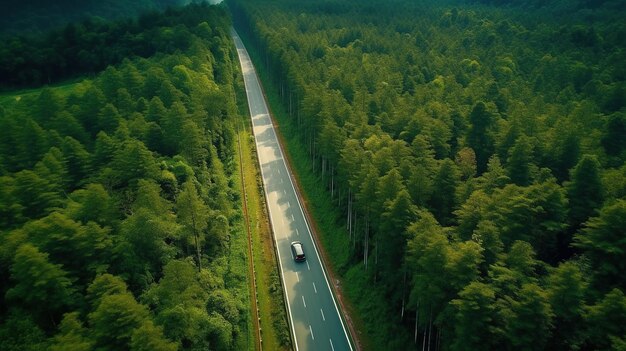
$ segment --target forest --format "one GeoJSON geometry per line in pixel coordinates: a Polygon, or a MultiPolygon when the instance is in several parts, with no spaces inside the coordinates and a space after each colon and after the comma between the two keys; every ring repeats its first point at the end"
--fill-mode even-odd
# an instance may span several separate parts
{"type": "Polygon", "coordinates": [[[131,17],[113,22],[96,17],[89,17],[79,22],[71,22],[62,27],[40,34],[23,34],[7,37],[0,49],[0,90],[28,87],[38,87],[44,84],[50,84],[69,79],[97,73],[109,66],[118,64],[125,58],[133,56],[149,57],[157,53],[173,53],[178,50],[185,51],[193,44],[186,27],[187,23],[197,23],[200,19],[199,15],[206,15],[205,21],[214,22],[219,14],[209,14],[187,13],[180,15],[168,16],[174,10],[170,8],[165,11],[165,17],[158,11],[144,12],[136,19],[131,17]]]}
{"type": "Polygon", "coordinates": [[[69,23],[82,21],[91,17],[96,17],[108,20],[122,18],[131,18],[147,11],[157,11],[164,10],[169,6],[183,5],[192,1],[186,0],[136,0],[132,1],[116,0],[58,0],[54,1],[40,0],[18,1],[6,0],[2,3],[5,16],[0,16],[0,36],[22,33],[41,33],[69,23]]]}
{"type": "MultiPolygon", "coordinates": [[[[5,43],[33,43],[46,54],[45,67],[55,73],[54,84],[29,90],[9,90],[0,94],[0,349],[4,351],[45,350],[120,350],[149,351],[251,349],[254,342],[250,326],[246,239],[242,225],[234,142],[235,126],[240,117],[237,95],[243,88],[236,53],[230,37],[230,17],[225,7],[195,4],[133,19],[91,21],[28,37],[8,37],[1,45],[0,61],[15,60],[26,66],[37,67],[30,50],[12,49],[5,43]],[[87,52],[101,45],[114,50],[114,57],[81,58],[80,52],[87,52]],[[152,44],[151,51],[137,51],[137,44],[152,44]],[[184,44],[177,44],[177,38],[184,38],[184,44]]],[[[3,68],[2,86],[7,89],[24,77],[6,80],[10,75],[26,72],[3,68]]]]}
{"type": "Polygon", "coordinates": [[[277,96],[273,109],[292,153],[308,160],[301,173],[315,173],[316,185],[327,190],[313,205],[334,214],[334,229],[320,234],[336,256],[331,259],[362,322],[360,333],[367,350],[626,350],[626,235],[626,25],[623,1],[564,1],[547,3],[535,1],[343,1],[229,0],[235,26],[246,42],[270,96],[277,96]]]}

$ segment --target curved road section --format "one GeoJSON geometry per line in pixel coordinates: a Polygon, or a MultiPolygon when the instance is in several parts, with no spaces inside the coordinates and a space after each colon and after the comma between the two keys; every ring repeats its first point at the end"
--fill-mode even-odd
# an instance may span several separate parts
{"type": "Polygon", "coordinates": [[[243,74],[258,155],[270,217],[281,270],[283,285],[295,347],[297,351],[320,350],[352,350],[352,346],[331,290],[308,225],[306,221],[273,126],[259,81],[247,51],[237,33],[233,29],[232,34],[237,50],[243,74]],[[294,262],[290,246],[292,241],[301,241],[307,259],[303,262],[294,262]]]}

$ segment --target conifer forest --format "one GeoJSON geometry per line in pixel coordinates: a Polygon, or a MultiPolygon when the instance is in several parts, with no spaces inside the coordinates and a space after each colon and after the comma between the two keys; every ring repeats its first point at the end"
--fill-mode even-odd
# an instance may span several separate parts
{"type": "Polygon", "coordinates": [[[260,350],[264,343],[287,350],[297,348],[289,301],[282,294],[280,256],[267,237],[270,273],[252,268],[249,216],[268,217],[265,205],[249,209],[249,195],[265,204],[260,173],[248,171],[241,153],[241,134],[253,141],[243,75],[232,33],[239,33],[257,70],[281,144],[294,175],[335,293],[341,294],[341,308],[355,350],[626,350],[626,2],[619,0],[228,0],[221,2],[155,0],[61,1],[54,3],[39,1],[11,2],[0,16],[0,350],[133,350],[260,350]],[[270,289],[267,303],[254,289],[270,289]],[[246,191],[245,176],[255,184],[246,191]],[[260,328],[266,318],[272,331],[260,328]]]}

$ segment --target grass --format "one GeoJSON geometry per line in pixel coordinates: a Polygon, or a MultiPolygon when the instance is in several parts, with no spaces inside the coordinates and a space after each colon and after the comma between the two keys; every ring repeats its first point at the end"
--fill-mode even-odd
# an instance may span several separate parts
{"type": "Polygon", "coordinates": [[[281,102],[276,86],[272,84],[263,64],[258,60],[259,56],[253,47],[248,47],[260,77],[264,84],[265,93],[271,107],[272,114],[279,126],[277,130],[283,139],[285,155],[289,160],[295,176],[303,194],[305,203],[315,223],[319,238],[330,264],[330,269],[339,275],[344,296],[347,300],[347,306],[357,332],[360,345],[364,350],[390,349],[391,345],[405,345],[409,336],[404,328],[390,321],[393,311],[389,311],[381,290],[373,288],[371,280],[361,264],[355,264],[350,259],[349,237],[345,224],[345,217],[334,204],[329,192],[325,188],[320,176],[313,172],[309,156],[294,120],[290,117],[281,102]]]}
{"type": "Polygon", "coordinates": [[[290,350],[289,330],[286,321],[286,312],[284,307],[282,293],[278,279],[278,272],[276,258],[274,253],[273,240],[265,205],[262,185],[258,163],[256,158],[255,149],[245,95],[238,89],[239,111],[245,111],[238,129],[238,135],[241,145],[241,165],[243,170],[246,193],[243,199],[247,204],[252,241],[253,259],[255,269],[261,332],[263,350],[270,350],[285,351],[290,350]]]}
{"type": "Polygon", "coordinates": [[[273,278],[277,273],[276,262],[273,249],[272,236],[261,196],[261,189],[258,183],[258,171],[255,166],[256,161],[251,151],[252,147],[251,136],[247,130],[240,130],[239,135],[242,145],[243,167],[245,176],[244,180],[246,184],[246,195],[252,240],[254,265],[255,269],[258,298],[258,304],[260,315],[260,325],[262,332],[263,348],[270,350],[288,350],[289,348],[281,346],[280,337],[280,330],[276,330],[274,321],[275,311],[284,311],[283,303],[272,294],[271,287],[276,285],[273,278]]]}
{"type": "MultiPolygon", "coordinates": [[[[39,86],[38,88],[5,91],[0,91],[0,109],[7,111],[15,109],[22,109],[25,111],[29,111],[33,109],[30,106],[31,102],[37,98],[43,88],[39,86]],[[22,103],[28,101],[26,104],[22,103]]],[[[86,78],[82,78],[71,80],[49,86],[52,89],[62,97],[65,98],[72,93],[76,93],[82,95],[91,85],[91,81],[86,78]]]]}
{"type": "MultiPolygon", "coordinates": [[[[227,289],[234,294],[236,294],[239,300],[244,303],[243,310],[246,315],[239,324],[240,331],[234,340],[234,345],[233,349],[238,349],[255,350],[254,345],[255,345],[254,324],[253,324],[250,299],[251,294],[248,288],[249,281],[247,261],[247,237],[242,218],[237,218],[231,230],[231,235],[229,244],[228,259],[228,273],[225,280],[225,284],[227,289]]],[[[233,182],[235,184],[235,190],[240,193],[241,191],[238,186],[239,182],[233,182]]],[[[239,176],[238,170],[233,174],[233,178],[239,176]]]]}
{"type": "MultiPolygon", "coordinates": [[[[87,78],[80,78],[71,80],[48,86],[64,97],[65,97],[74,92],[82,92],[81,88],[86,90],[90,84],[87,78]]],[[[17,102],[26,97],[34,97],[40,93],[42,87],[36,87],[38,88],[23,89],[4,91],[0,91],[0,105],[7,106],[4,104],[9,104],[17,102]]]]}
{"type": "MultiPolygon", "coordinates": [[[[242,203],[238,203],[236,209],[238,213],[234,218],[229,245],[228,258],[228,272],[226,282],[227,289],[236,291],[241,302],[244,303],[243,309],[245,316],[240,322],[239,327],[241,332],[237,336],[234,341],[233,349],[242,350],[256,350],[257,340],[255,330],[253,307],[251,299],[254,298],[254,292],[249,288],[252,277],[249,272],[248,256],[248,238],[246,228],[245,215],[242,203]]],[[[235,155],[235,166],[230,181],[235,192],[244,198],[244,188],[240,181],[242,160],[237,151],[239,145],[235,142],[232,146],[236,150],[235,155]]]]}

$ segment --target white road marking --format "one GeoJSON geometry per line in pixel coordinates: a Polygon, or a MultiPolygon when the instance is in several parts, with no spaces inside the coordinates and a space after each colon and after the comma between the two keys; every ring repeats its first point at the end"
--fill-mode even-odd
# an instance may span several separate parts
{"type": "Polygon", "coordinates": [[[306,308],[306,304],[304,295],[302,295],[302,299],[304,307],[306,308]]]}
{"type": "Polygon", "coordinates": [[[322,309],[320,309],[321,315],[324,322],[325,320],[325,318],[324,313],[322,309]]]}
{"type": "Polygon", "coordinates": [[[292,222],[295,221],[294,215],[292,214],[291,216],[292,222]]]}
{"type": "Polygon", "coordinates": [[[280,183],[283,184],[284,183],[283,178],[280,178],[280,183]]]}
{"type": "Polygon", "coordinates": [[[283,189],[284,196],[285,195],[287,195],[287,193],[286,189],[283,189]]]}
{"type": "Polygon", "coordinates": [[[332,342],[332,339],[329,339],[331,347],[331,350],[334,351],[334,346],[332,342]]]}
{"type": "MultiPolygon", "coordinates": [[[[238,47],[238,54],[241,54],[240,61],[244,75],[244,80],[246,84],[246,94],[252,105],[263,105],[253,109],[251,105],[249,111],[257,110],[263,115],[263,119],[257,119],[259,122],[267,119],[269,115],[267,107],[263,106],[264,102],[264,97],[258,92],[261,88],[260,82],[254,77],[254,68],[240,39],[233,30],[232,32],[238,47]]],[[[269,145],[261,148],[258,144],[260,141],[256,134],[267,131],[275,138],[277,134],[272,123],[271,119],[267,125],[254,127],[255,139],[260,156],[266,153],[278,152],[279,156],[270,161],[284,162],[284,156],[278,145],[277,141],[271,141],[269,145]]],[[[294,323],[290,323],[296,349],[298,349],[298,336],[295,328],[294,323]]],[[[262,168],[261,171],[265,187],[265,195],[269,198],[271,194],[267,192],[266,175],[267,171],[262,168]]],[[[288,289],[285,292],[287,307],[290,317],[293,318],[292,312],[290,307],[288,289]]],[[[330,284],[324,268],[322,265],[321,270],[324,276],[325,281],[330,291],[330,284]]],[[[333,302],[333,306],[337,313],[339,312],[335,299],[331,294],[330,296],[333,302]]],[[[274,195],[275,203],[281,197],[276,190],[274,195]]],[[[297,198],[296,198],[298,210],[305,216],[297,198]]],[[[291,185],[294,192],[296,192],[291,179],[284,183],[291,185]]],[[[279,262],[282,266],[282,262],[278,245],[276,245],[279,255],[279,262]]],[[[348,339],[348,347],[350,351],[354,350],[348,339]]],[[[347,334],[345,326],[342,321],[341,328],[347,334]]],[[[270,173],[276,171],[280,174],[281,170],[270,169],[270,173]]],[[[286,278],[282,270],[281,275],[284,283],[286,278]]],[[[314,337],[311,325],[309,326],[313,341],[314,337]]],[[[268,206],[271,219],[272,206],[268,206]]],[[[335,350],[331,340],[330,340],[332,350],[335,350]]],[[[267,162],[261,163],[261,166],[267,165],[267,162]]],[[[317,251],[314,242],[312,247],[317,251]]],[[[314,283],[315,292],[317,293],[316,287],[314,283]]],[[[277,240],[274,236],[275,245],[277,240]]],[[[288,169],[286,169],[287,174],[289,175],[288,169]]],[[[308,223],[304,223],[308,228],[308,223]]]]}
{"type": "Polygon", "coordinates": [[[316,294],[317,294],[317,291],[315,283],[313,281],[313,287],[316,294]]]}
{"type": "Polygon", "coordinates": [[[310,267],[308,261],[306,262],[308,270],[310,271],[310,267]]]}
{"type": "Polygon", "coordinates": [[[298,272],[296,272],[295,271],[298,282],[300,281],[298,272]]]}
{"type": "Polygon", "coordinates": [[[299,235],[299,231],[296,227],[296,233],[299,237],[300,233],[299,235]]]}

